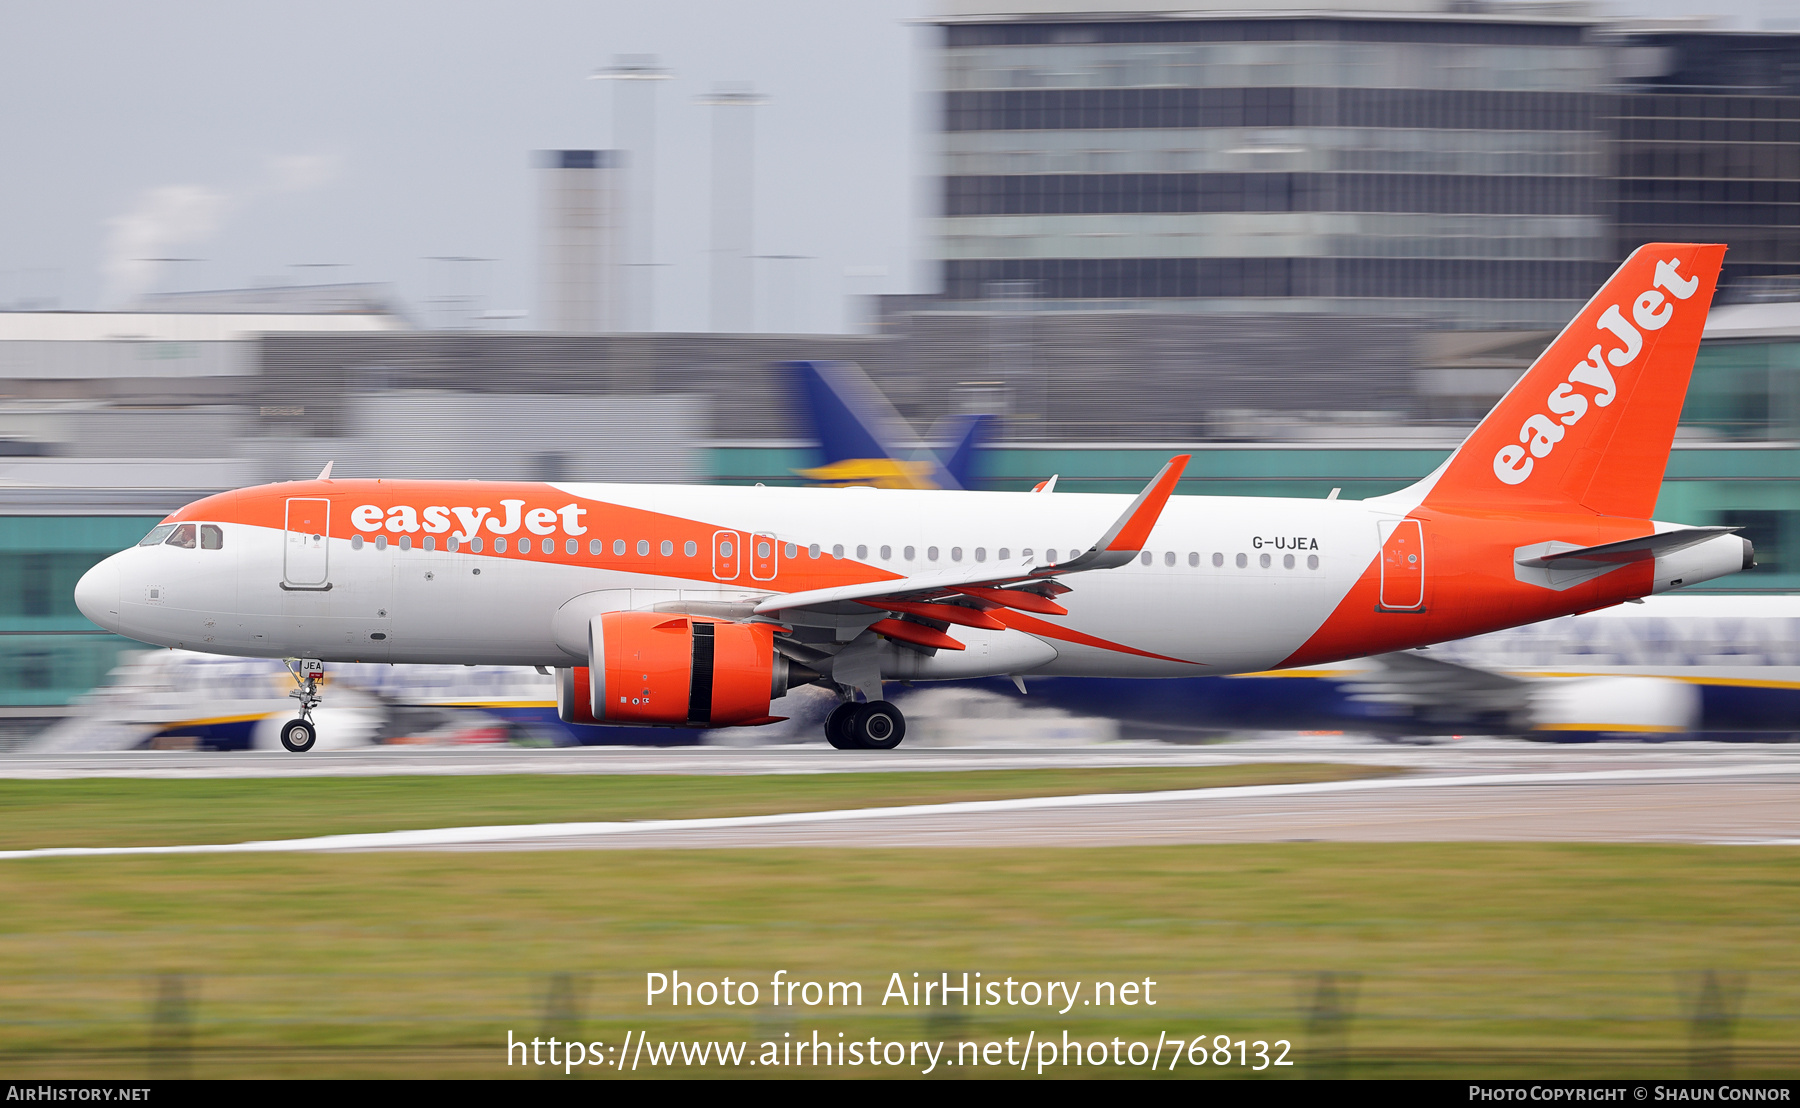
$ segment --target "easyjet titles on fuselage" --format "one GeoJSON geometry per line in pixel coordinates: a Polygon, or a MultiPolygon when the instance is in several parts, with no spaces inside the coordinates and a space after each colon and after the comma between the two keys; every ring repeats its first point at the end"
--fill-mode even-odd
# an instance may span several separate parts
{"type": "Polygon", "coordinates": [[[372,504],[361,505],[351,511],[351,521],[358,531],[366,533],[387,532],[397,534],[418,533],[443,534],[460,525],[451,537],[467,543],[479,534],[484,527],[491,535],[510,536],[522,528],[532,535],[547,536],[560,532],[570,536],[581,536],[589,530],[580,520],[589,510],[572,502],[557,509],[541,508],[524,509],[524,499],[504,499],[499,501],[502,511],[497,515],[491,507],[430,505],[421,510],[409,505],[394,505],[387,508],[372,504]]]}

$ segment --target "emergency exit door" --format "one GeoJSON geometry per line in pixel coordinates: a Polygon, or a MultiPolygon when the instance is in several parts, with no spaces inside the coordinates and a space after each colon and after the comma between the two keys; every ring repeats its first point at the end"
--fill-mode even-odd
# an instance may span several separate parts
{"type": "Polygon", "coordinates": [[[1380,576],[1380,605],[1383,609],[1404,611],[1417,610],[1423,606],[1425,570],[1421,522],[1409,519],[1396,521],[1381,521],[1383,536],[1380,576]]]}

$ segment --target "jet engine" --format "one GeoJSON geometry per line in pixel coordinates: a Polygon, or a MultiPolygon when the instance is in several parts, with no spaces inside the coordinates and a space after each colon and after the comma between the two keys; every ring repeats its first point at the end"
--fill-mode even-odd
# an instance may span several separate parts
{"type": "Polygon", "coordinates": [[[775,650],[773,626],[657,612],[608,612],[589,624],[589,666],[558,669],[558,710],[564,722],[702,727],[765,724],[779,720],[769,714],[770,702],[783,696],[789,688],[816,680],[820,675],[792,662],[775,650]]]}

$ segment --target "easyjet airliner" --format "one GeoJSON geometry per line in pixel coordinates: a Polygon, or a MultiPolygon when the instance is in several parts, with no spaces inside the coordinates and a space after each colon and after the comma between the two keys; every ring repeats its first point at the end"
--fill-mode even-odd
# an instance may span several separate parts
{"type": "Polygon", "coordinates": [[[107,558],[77,584],[76,603],[98,625],[145,642],[219,653],[289,658],[301,711],[281,732],[288,750],[309,749],[324,663],[348,661],[487,663],[557,668],[560,711],[567,721],[712,728],[773,722],[770,703],[798,684],[820,683],[840,695],[825,732],[836,747],[890,749],[904,738],[904,718],[882,695],[883,682],[1032,674],[1158,677],[1271,670],[1394,651],[1595,609],[1736,572],[1753,564],[1750,544],[1729,530],[1650,520],[1725,248],[1718,245],[1650,244],[1633,253],[1443,466],[1410,489],[1362,501],[1170,496],[1188,458],[1173,457],[1137,497],[864,488],[812,489],[330,479],[249,488],[201,499],[168,517],[134,548],[107,558]]]}

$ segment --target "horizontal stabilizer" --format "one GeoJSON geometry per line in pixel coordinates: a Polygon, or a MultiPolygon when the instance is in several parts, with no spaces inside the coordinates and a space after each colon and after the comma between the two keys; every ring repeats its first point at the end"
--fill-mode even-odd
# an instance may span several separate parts
{"type": "Polygon", "coordinates": [[[1681,528],[1617,542],[1587,547],[1545,551],[1534,556],[1521,556],[1516,559],[1519,566],[1534,569],[1570,569],[1620,565],[1666,555],[1704,542],[1719,535],[1733,533],[1742,529],[1737,527],[1714,526],[1681,528]]]}

